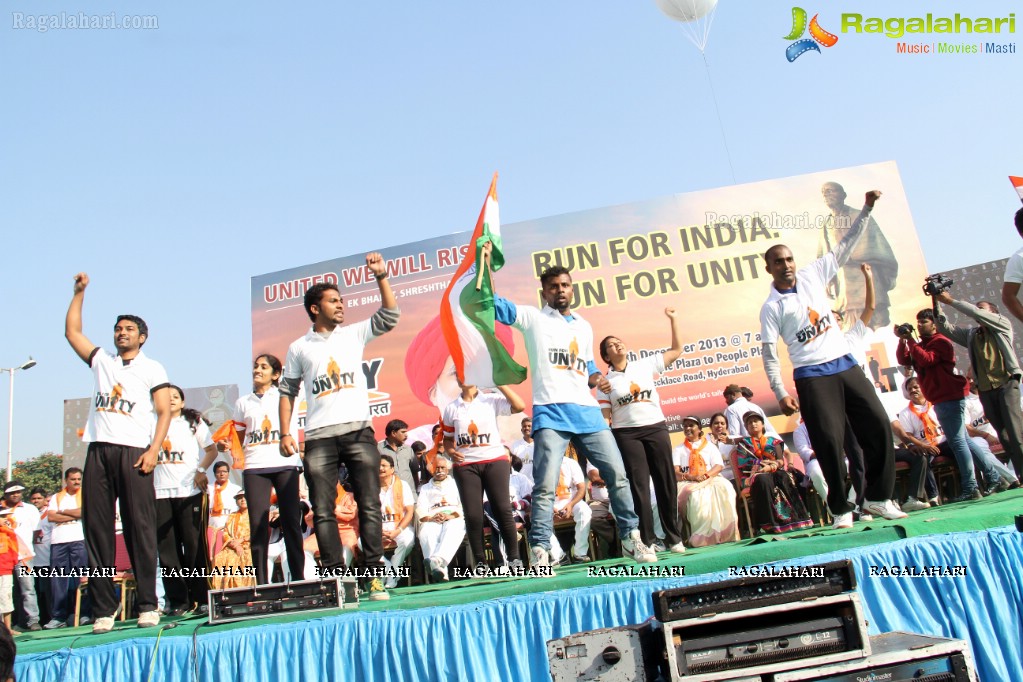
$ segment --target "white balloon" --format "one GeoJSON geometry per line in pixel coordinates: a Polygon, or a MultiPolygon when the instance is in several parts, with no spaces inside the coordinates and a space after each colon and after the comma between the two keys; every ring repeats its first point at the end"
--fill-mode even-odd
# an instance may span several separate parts
{"type": "Polygon", "coordinates": [[[697,20],[711,12],[717,6],[717,0],[655,0],[658,7],[666,16],[677,21],[684,22],[689,22],[697,20]]]}

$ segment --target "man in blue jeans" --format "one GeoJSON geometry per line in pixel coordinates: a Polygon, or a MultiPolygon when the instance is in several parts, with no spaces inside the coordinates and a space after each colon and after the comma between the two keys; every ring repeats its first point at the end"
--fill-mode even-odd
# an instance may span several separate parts
{"type": "Polygon", "coordinates": [[[1000,482],[1000,476],[993,466],[993,455],[986,453],[968,438],[965,426],[965,397],[969,391],[969,380],[955,372],[955,351],[952,342],[939,332],[932,309],[923,309],[916,316],[920,339],[918,343],[913,337],[912,331],[895,329],[900,340],[896,355],[899,364],[912,366],[918,374],[924,395],[933,405],[935,414],[955,457],[961,480],[961,494],[951,502],[980,499],[982,494],[975,476],[974,457],[987,484],[984,493],[993,492],[1000,482]]]}
{"type": "MultiPolygon", "coordinates": [[[[620,453],[591,389],[608,382],[598,371],[593,360],[593,333],[589,323],[571,311],[573,289],[570,271],[555,265],[541,275],[542,294],[546,305],[542,310],[529,306],[519,306],[495,296],[496,319],[501,323],[513,326],[523,332],[529,358],[533,397],[533,437],[534,441],[532,519],[529,537],[535,566],[548,566],[550,562],[550,539],[553,532],[553,504],[561,463],[569,443],[581,450],[598,469],[607,486],[612,510],[618,525],[624,553],[639,562],[655,563],[657,556],[641,540],[634,504],[620,453]]],[[[602,390],[610,390],[610,385],[603,385],[602,390]]]]}

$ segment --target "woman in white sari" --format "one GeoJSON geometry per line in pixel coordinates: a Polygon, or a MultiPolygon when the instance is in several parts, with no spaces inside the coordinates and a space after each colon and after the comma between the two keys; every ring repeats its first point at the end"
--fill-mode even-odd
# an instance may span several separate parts
{"type": "Polygon", "coordinates": [[[703,435],[698,417],[686,416],[683,421],[684,442],[673,450],[673,457],[677,481],[679,515],[688,521],[690,529],[689,545],[695,547],[711,545],[738,540],[738,520],[735,502],[735,491],[732,485],[720,475],[724,467],[723,458],[716,444],[703,435]]]}

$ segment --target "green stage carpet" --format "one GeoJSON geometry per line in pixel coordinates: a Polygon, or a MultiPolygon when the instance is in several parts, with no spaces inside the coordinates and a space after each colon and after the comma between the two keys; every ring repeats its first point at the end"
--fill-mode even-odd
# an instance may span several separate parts
{"type": "MultiPolygon", "coordinates": [[[[391,599],[386,602],[362,602],[357,609],[323,611],[285,615],[211,626],[202,618],[165,618],[163,623],[177,623],[173,629],[137,629],[134,621],[118,622],[114,631],[104,635],[91,635],[91,626],[21,634],[16,639],[19,654],[32,654],[71,648],[76,650],[132,638],[190,637],[194,634],[222,633],[237,629],[279,627],[288,623],[330,616],[388,610],[406,610],[464,604],[526,594],[586,587],[643,579],[634,577],[588,576],[586,566],[601,567],[633,565],[631,561],[615,559],[601,562],[557,568],[557,576],[512,579],[456,580],[446,584],[401,588],[390,591],[391,599]]],[[[973,502],[939,507],[913,513],[905,520],[858,523],[853,529],[836,531],[826,527],[690,550],[683,555],[664,553],[656,566],[682,566],[686,576],[719,572],[734,566],[758,565],[869,545],[878,545],[908,538],[962,531],[977,531],[1013,524],[1015,515],[1023,514],[1023,488],[973,502]]]]}

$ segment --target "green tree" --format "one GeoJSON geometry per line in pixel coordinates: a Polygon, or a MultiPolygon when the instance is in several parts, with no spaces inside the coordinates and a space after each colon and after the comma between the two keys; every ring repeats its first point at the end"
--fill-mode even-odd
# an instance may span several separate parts
{"type": "MultiPolygon", "coordinates": [[[[27,501],[28,492],[34,488],[40,487],[53,494],[63,486],[63,455],[49,452],[25,461],[15,462],[13,469],[13,479],[18,481],[26,488],[25,497],[27,501]]],[[[6,470],[2,470],[3,480],[6,481],[6,470]]]]}

